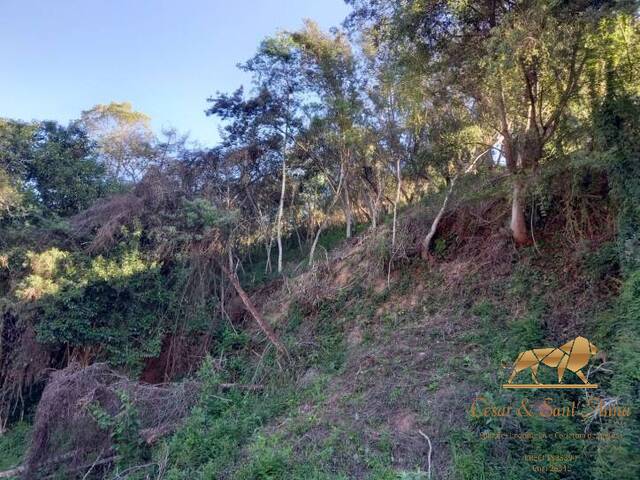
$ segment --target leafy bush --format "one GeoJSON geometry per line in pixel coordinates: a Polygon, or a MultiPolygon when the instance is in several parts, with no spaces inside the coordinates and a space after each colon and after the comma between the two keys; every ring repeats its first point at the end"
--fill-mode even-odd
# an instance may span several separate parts
{"type": "Polygon", "coordinates": [[[126,466],[137,461],[148,459],[150,453],[147,445],[139,434],[140,428],[138,413],[134,405],[126,391],[120,391],[117,396],[121,402],[121,407],[119,412],[112,416],[98,405],[90,405],[89,407],[92,415],[100,429],[109,432],[113,442],[115,452],[118,456],[118,463],[123,466],[126,466]]]}
{"type": "Polygon", "coordinates": [[[609,78],[607,86],[607,95],[597,110],[594,119],[597,134],[598,152],[607,167],[611,186],[611,196],[617,204],[618,220],[618,246],[621,264],[624,271],[631,272],[640,267],[640,161],[640,99],[625,93],[613,78],[609,78]]]}
{"type": "MultiPolygon", "coordinates": [[[[170,468],[166,477],[171,480],[182,479],[201,479],[218,478],[240,457],[243,445],[247,444],[256,430],[275,416],[283,412],[295,402],[294,394],[286,384],[262,394],[237,390],[232,390],[221,396],[218,385],[222,378],[215,370],[210,357],[200,369],[199,377],[204,383],[200,400],[186,424],[170,441],[170,468]]],[[[281,470],[284,461],[281,455],[264,450],[262,458],[246,471],[247,478],[279,478],[267,476],[281,470]]]]}
{"type": "Polygon", "coordinates": [[[186,266],[176,263],[172,270],[163,270],[161,263],[145,258],[135,242],[123,244],[108,257],[98,256],[92,259],[81,255],[74,256],[53,248],[40,254],[28,254],[32,273],[25,278],[17,292],[19,296],[37,300],[38,321],[36,327],[39,341],[56,348],[67,346],[73,348],[90,349],[98,359],[107,360],[113,365],[123,366],[134,372],[140,369],[144,359],[158,356],[164,335],[176,328],[180,321],[190,331],[201,331],[212,326],[206,311],[211,305],[191,305],[190,316],[182,315],[182,297],[187,279],[186,266]]]}

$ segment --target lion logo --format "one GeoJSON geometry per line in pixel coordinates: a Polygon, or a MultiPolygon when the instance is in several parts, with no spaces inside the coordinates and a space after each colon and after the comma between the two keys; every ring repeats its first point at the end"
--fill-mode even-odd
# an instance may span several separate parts
{"type": "Polygon", "coordinates": [[[519,354],[513,366],[512,372],[507,383],[503,387],[508,388],[594,388],[598,385],[590,384],[581,369],[587,365],[591,358],[599,350],[588,339],[579,336],[557,348],[540,348],[524,351],[519,354]],[[557,368],[558,378],[558,385],[541,385],[537,377],[538,369],[541,363],[553,368],[557,368]],[[529,385],[512,384],[518,373],[530,368],[533,384],[529,385]],[[574,372],[582,381],[584,385],[561,385],[566,369],[574,372]]]}

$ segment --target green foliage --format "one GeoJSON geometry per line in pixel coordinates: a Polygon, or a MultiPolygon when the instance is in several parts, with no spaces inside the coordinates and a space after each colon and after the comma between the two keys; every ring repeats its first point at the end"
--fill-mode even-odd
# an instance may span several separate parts
{"type": "Polygon", "coordinates": [[[640,477],[640,445],[637,441],[640,435],[640,417],[636,414],[640,409],[640,398],[637,394],[640,390],[640,322],[640,269],[630,273],[615,307],[605,315],[599,329],[602,340],[608,347],[606,351],[611,363],[612,377],[604,380],[608,392],[619,399],[622,404],[629,405],[634,415],[608,426],[608,430],[619,435],[622,439],[610,448],[600,448],[597,453],[594,478],[598,480],[609,478],[610,472],[616,471],[616,478],[628,480],[640,477]]]}
{"type": "Polygon", "coordinates": [[[183,212],[185,225],[186,229],[200,231],[205,230],[209,228],[223,223],[223,220],[220,216],[219,210],[215,209],[211,203],[201,198],[197,198],[193,200],[186,200],[184,203],[183,212]]]}
{"type": "Polygon", "coordinates": [[[24,197],[23,193],[12,183],[11,178],[1,166],[0,169],[0,220],[3,220],[8,217],[8,218],[19,216],[24,207],[23,208],[24,197]]]}
{"type": "Polygon", "coordinates": [[[26,178],[30,169],[30,162],[32,158],[33,139],[39,126],[35,123],[29,123],[2,118],[0,121],[0,165],[7,174],[14,178],[26,178]]]}
{"type": "Polygon", "coordinates": [[[70,280],[74,273],[69,252],[65,252],[55,247],[40,253],[29,251],[26,254],[26,265],[28,265],[31,271],[18,286],[16,290],[16,295],[23,300],[32,300],[41,298],[45,295],[51,295],[56,293],[60,287],[66,285],[70,280]]]}
{"type": "MultiPolygon", "coordinates": [[[[200,479],[216,478],[239,458],[242,446],[248,443],[256,430],[275,416],[284,412],[296,402],[295,392],[287,385],[275,385],[263,394],[233,390],[220,394],[218,384],[221,378],[215,371],[211,360],[206,360],[198,376],[204,380],[201,398],[184,427],[172,439],[170,445],[170,467],[167,479],[200,479]]],[[[246,474],[267,475],[247,478],[278,478],[267,476],[283,467],[283,456],[273,451],[273,455],[265,453],[263,458],[256,460],[253,470],[248,470],[246,474]]],[[[241,369],[240,374],[252,374],[241,369]]]]}
{"type": "Polygon", "coordinates": [[[283,447],[277,438],[266,438],[262,436],[258,436],[251,445],[249,453],[251,457],[251,462],[239,470],[237,476],[238,480],[277,480],[286,478],[291,472],[291,458],[292,453],[290,447],[283,447]]]}
{"type": "Polygon", "coordinates": [[[595,281],[602,281],[609,277],[616,276],[619,272],[619,266],[620,257],[617,242],[612,242],[606,243],[594,252],[590,252],[586,254],[583,261],[585,269],[593,279],[595,281]]]}
{"type": "Polygon", "coordinates": [[[0,470],[6,470],[15,467],[19,465],[27,449],[30,436],[31,426],[25,422],[19,422],[12,425],[10,430],[0,435],[0,470]]]}
{"type": "Polygon", "coordinates": [[[597,110],[594,119],[600,153],[605,160],[612,188],[612,197],[618,204],[618,246],[621,266],[627,272],[640,268],[640,135],[640,100],[624,92],[614,79],[614,73],[610,72],[607,95],[597,110]]]}
{"type": "MultiPolygon", "coordinates": [[[[247,363],[233,365],[233,355],[243,355],[242,346],[234,342],[238,337],[230,331],[222,332],[222,339],[215,347],[226,353],[225,370],[215,369],[212,358],[206,358],[198,377],[204,382],[201,398],[184,427],[172,439],[170,445],[170,467],[167,479],[219,478],[223,475],[239,479],[313,479],[322,480],[345,479],[349,477],[327,471],[322,467],[326,460],[328,445],[316,452],[313,448],[308,452],[312,461],[302,461],[294,438],[284,437],[266,427],[277,418],[296,419],[300,406],[322,402],[326,394],[326,374],[319,374],[318,378],[301,387],[290,372],[280,372],[270,353],[263,361],[263,369],[247,363]],[[220,391],[218,383],[225,381],[245,382],[261,373],[266,384],[264,392],[220,391]]],[[[335,339],[343,335],[325,325],[318,328],[315,338],[322,353],[317,357],[310,353],[305,357],[292,348],[291,352],[297,366],[305,369],[312,366],[323,367],[329,372],[335,371],[335,339]]],[[[295,421],[300,435],[314,424],[313,416],[295,421]]],[[[387,470],[378,463],[371,457],[372,471],[387,470]]],[[[299,306],[291,306],[291,316],[303,315],[299,306]]],[[[319,315],[330,317],[331,311],[328,302],[319,315]]],[[[337,302],[343,310],[349,304],[344,297],[337,302]]],[[[340,445],[333,445],[334,452],[340,445]]]]}
{"type": "Polygon", "coordinates": [[[0,173],[0,204],[11,201],[14,209],[19,206],[26,211],[31,211],[36,205],[42,207],[48,212],[63,216],[68,216],[76,213],[92,204],[95,200],[109,191],[110,186],[105,177],[105,171],[96,158],[93,144],[82,129],[73,123],[66,127],[53,122],[44,122],[37,124],[26,124],[21,122],[0,120],[0,173]],[[10,193],[1,183],[2,177],[7,175],[13,183],[13,189],[10,193]]]}
{"type": "Polygon", "coordinates": [[[117,365],[122,365],[135,369],[144,358],[158,356],[163,333],[167,326],[158,321],[167,310],[172,299],[171,285],[161,273],[159,267],[152,264],[145,264],[138,254],[128,253],[115,262],[99,257],[93,260],[88,271],[83,271],[79,278],[61,276],[57,283],[63,287],[53,295],[45,296],[39,304],[42,315],[36,328],[39,340],[49,344],[99,348],[104,350],[104,357],[117,365]]]}
{"type": "MultiPolygon", "coordinates": [[[[637,415],[620,419],[607,419],[588,425],[577,418],[559,417],[551,421],[538,417],[515,417],[506,422],[495,418],[469,418],[473,431],[459,431],[451,437],[455,478],[466,479],[486,478],[533,479],[540,478],[540,474],[531,471],[531,465],[521,459],[525,453],[571,453],[577,456],[568,474],[547,472],[545,478],[588,478],[603,480],[615,473],[615,478],[630,480],[638,477],[640,466],[637,461],[640,448],[636,440],[640,429],[637,415]],[[619,435],[622,440],[610,442],[598,442],[593,445],[570,438],[557,439],[553,437],[554,432],[582,434],[586,427],[589,432],[606,432],[619,435]],[[492,431],[547,434],[549,438],[526,441],[507,439],[488,442],[478,438],[479,433],[492,431]]],[[[548,397],[553,404],[561,405],[571,401],[584,402],[587,397],[581,392],[546,392],[542,394],[498,391],[496,385],[502,383],[508,374],[514,358],[524,345],[543,345],[546,331],[544,320],[548,310],[542,299],[555,289],[556,280],[546,272],[527,265],[525,261],[515,271],[506,290],[509,294],[504,303],[497,304],[488,299],[477,301],[470,311],[480,319],[479,330],[473,337],[491,360],[489,369],[503,373],[482,383],[486,389],[481,396],[490,402],[518,405],[524,397],[532,403],[548,397]],[[507,300],[526,307],[518,318],[508,318],[507,300]]],[[[621,404],[628,405],[634,413],[638,411],[637,391],[640,386],[640,355],[640,345],[637,320],[640,316],[640,276],[635,271],[626,281],[617,303],[613,309],[603,314],[593,314],[594,319],[587,321],[587,328],[597,332],[589,335],[607,356],[611,374],[597,374],[595,379],[600,385],[599,395],[617,399],[621,404]]],[[[554,372],[542,368],[539,373],[541,382],[555,382],[554,372]]],[[[606,257],[611,255],[611,245],[605,245],[599,255],[606,257]]],[[[597,271],[601,262],[593,260],[597,271]]]]}
{"type": "Polygon", "coordinates": [[[125,467],[137,461],[148,459],[149,451],[145,441],[139,434],[140,428],[138,413],[128,393],[124,391],[118,391],[118,397],[121,403],[119,412],[112,416],[99,406],[94,404],[89,406],[90,412],[100,429],[104,430],[109,432],[113,443],[115,452],[118,456],[118,464],[125,467]]]}
{"type": "Polygon", "coordinates": [[[83,130],[72,124],[68,127],[64,127],[51,122],[44,122],[36,137],[36,146],[29,179],[35,181],[38,195],[45,207],[63,216],[74,214],[89,206],[99,197],[108,191],[108,185],[104,177],[104,168],[98,163],[93,151],[93,146],[83,130]]]}
{"type": "Polygon", "coordinates": [[[177,263],[171,271],[163,271],[162,266],[141,253],[135,233],[129,244],[124,243],[108,257],[100,256],[90,258],[53,248],[41,253],[27,252],[26,257],[30,272],[19,285],[15,293],[20,299],[34,301],[39,314],[36,329],[38,340],[55,348],[67,347],[90,349],[101,359],[126,368],[134,372],[140,369],[144,360],[159,355],[163,336],[179,326],[187,331],[196,332],[210,328],[211,322],[207,313],[213,304],[192,305],[189,318],[183,319],[182,297],[188,276],[188,267],[177,263]]]}

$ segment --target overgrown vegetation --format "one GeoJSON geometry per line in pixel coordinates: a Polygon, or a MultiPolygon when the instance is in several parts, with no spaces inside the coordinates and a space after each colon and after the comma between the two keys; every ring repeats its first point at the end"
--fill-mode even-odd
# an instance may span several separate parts
{"type": "MultiPolygon", "coordinates": [[[[207,113],[224,121],[221,144],[213,149],[197,148],[173,132],[156,138],[146,116],[125,103],[98,104],[72,123],[0,121],[0,469],[24,478],[197,479],[635,479],[640,477],[640,130],[640,26],[635,2],[494,2],[348,0],[353,9],[344,26],[326,33],[310,20],[300,29],[264,39],[255,56],[241,66],[252,78],[252,88],[209,98],[207,113]],[[536,393],[501,389],[519,352],[540,346],[558,346],[579,335],[588,337],[602,352],[585,372],[600,388],[536,393]],[[553,418],[473,415],[472,404],[529,404],[536,409],[569,402],[581,405],[598,395],[608,406],[627,406],[632,414],[615,419],[599,415],[553,418]],[[537,472],[525,455],[571,455],[565,470],[537,472]],[[586,433],[615,439],[599,441],[577,438],[586,433]]],[[[554,383],[553,371],[542,369],[542,381],[554,383]]]]}

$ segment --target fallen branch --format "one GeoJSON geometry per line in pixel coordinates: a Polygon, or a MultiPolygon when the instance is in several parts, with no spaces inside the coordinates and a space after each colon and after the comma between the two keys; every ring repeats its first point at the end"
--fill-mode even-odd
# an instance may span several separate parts
{"type": "MultiPolygon", "coordinates": [[[[96,466],[114,462],[119,456],[111,456],[103,459],[98,459],[92,462],[67,469],[67,473],[74,471],[79,471],[88,468],[92,469],[96,466]]],[[[72,452],[67,452],[37,466],[36,469],[54,466],[55,465],[71,459],[78,454],[77,450],[72,452]]],[[[27,471],[27,466],[23,465],[12,469],[0,472],[0,478],[11,478],[18,477],[27,471]]],[[[57,473],[43,477],[44,479],[57,477],[57,473]]]]}
{"type": "Polygon", "coordinates": [[[0,478],[10,478],[17,477],[23,473],[26,469],[26,467],[22,466],[20,466],[13,469],[0,472],[0,478]]]}
{"type": "MultiPolygon", "coordinates": [[[[79,453],[77,450],[76,451],[68,452],[57,456],[39,465],[39,467],[44,467],[54,465],[65,461],[71,459],[79,453]]],[[[27,466],[23,465],[6,471],[0,472],[0,478],[10,478],[18,476],[23,473],[27,471],[27,466]]]]}
{"type": "Polygon", "coordinates": [[[252,391],[258,391],[263,390],[264,386],[257,384],[246,384],[226,383],[222,383],[217,386],[223,390],[238,389],[252,391]]]}
{"type": "Polygon", "coordinates": [[[425,434],[422,430],[418,430],[419,434],[425,438],[427,440],[429,448],[428,457],[428,471],[427,476],[428,474],[428,479],[431,479],[431,468],[432,448],[432,444],[430,439],[428,435],[425,434]]]}
{"type": "MultiPolygon", "coordinates": [[[[105,458],[101,460],[93,462],[90,464],[85,464],[67,469],[64,473],[68,473],[80,471],[88,467],[92,469],[99,466],[112,463],[118,460],[119,456],[110,456],[112,457],[105,458]]],[[[59,478],[59,474],[55,473],[42,478],[44,479],[50,479],[59,478]]]]}
{"type": "Polygon", "coordinates": [[[281,342],[271,326],[262,316],[255,307],[247,294],[240,284],[235,274],[230,271],[224,264],[222,261],[217,261],[218,265],[228,278],[241,299],[245,307],[253,317],[260,328],[267,337],[274,345],[278,351],[288,357],[289,355],[285,347],[281,342]]]}

